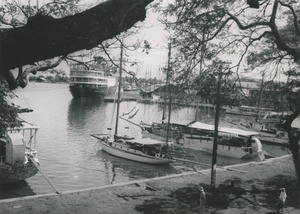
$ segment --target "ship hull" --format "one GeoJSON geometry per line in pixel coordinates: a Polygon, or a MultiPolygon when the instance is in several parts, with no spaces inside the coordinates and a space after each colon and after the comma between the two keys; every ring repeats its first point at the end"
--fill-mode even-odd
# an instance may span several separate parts
{"type": "Polygon", "coordinates": [[[110,95],[114,94],[116,89],[116,86],[110,86],[112,87],[105,86],[97,88],[93,88],[92,86],[80,84],[69,85],[69,89],[71,93],[74,98],[89,97],[98,97],[103,98],[110,95]]]}

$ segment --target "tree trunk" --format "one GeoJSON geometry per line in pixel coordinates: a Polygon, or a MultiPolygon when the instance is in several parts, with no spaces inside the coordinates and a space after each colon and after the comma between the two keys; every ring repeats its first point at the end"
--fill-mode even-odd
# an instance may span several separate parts
{"type": "Polygon", "coordinates": [[[300,113],[300,109],[296,109],[298,110],[294,113],[288,116],[284,124],[283,123],[283,127],[288,134],[289,140],[289,145],[292,155],[295,168],[295,171],[297,176],[298,184],[300,184],[300,161],[299,146],[298,142],[300,141],[300,135],[299,130],[293,129],[291,126],[292,122],[298,117],[300,113]]]}
{"type": "Polygon", "coordinates": [[[300,186],[300,161],[299,146],[298,142],[300,141],[300,133],[299,126],[296,130],[296,128],[292,128],[292,123],[300,114],[300,88],[295,88],[288,94],[287,99],[289,103],[291,111],[294,113],[290,115],[286,118],[286,119],[283,125],[284,130],[288,133],[290,150],[291,150],[296,173],[297,177],[297,183],[299,188],[300,186]]]}
{"type": "Polygon", "coordinates": [[[299,184],[300,182],[300,162],[299,147],[298,143],[300,138],[299,133],[296,133],[292,131],[289,131],[288,133],[289,139],[290,151],[291,149],[294,165],[295,165],[295,169],[298,181],[299,184]]]}
{"type": "Polygon", "coordinates": [[[35,62],[64,55],[81,50],[95,47],[105,40],[110,39],[133,26],[136,22],[145,20],[146,14],[145,7],[154,0],[109,0],[81,13],[63,18],[57,19],[39,14],[33,17],[29,18],[27,24],[23,27],[4,30],[0,33],[0,71],[2,75],[6,77],[7,81],[11,81],[11,76],[9,70],[21,66],[34,63],[35,62]]]}

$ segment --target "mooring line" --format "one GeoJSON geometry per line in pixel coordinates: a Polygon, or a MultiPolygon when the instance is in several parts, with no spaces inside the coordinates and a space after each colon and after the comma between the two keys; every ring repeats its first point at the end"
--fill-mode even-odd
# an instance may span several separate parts
{"type": "Polygon", "coordinates": [[[35,161],[33,157],[30,157],[30,159],[35,166],[39,171],[45,179],[55,191],[57,194],[61,194],[63,193],[59,190],[58,189],[53,183],[51,183],[49,179],[45,173],[44,174],[40,167],[38,163],[35,161]]]}

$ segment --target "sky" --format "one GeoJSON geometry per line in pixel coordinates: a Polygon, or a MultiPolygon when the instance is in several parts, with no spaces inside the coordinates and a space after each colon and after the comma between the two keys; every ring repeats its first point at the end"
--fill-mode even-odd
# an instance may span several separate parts
{"type": "MultiPolygon", "coordinates": [[[[168,32],[164,28],[163,24],[158,21],[159,14],[154,12],[148,5],[147,10],[146,19],[142,22],[137,23],[137,25],[142,26],[138,33],[133,37],[127,40],[131,42],[135,40],[139,40],[141,41],[146,40],[150,43],[151,47],[149,54],[144,53],[141,49],[134,52],[127,51],[128,56],[129,54],[130,61],[138,61],[139,65],[139,69],[134,70],[137,74],[138,77],[155,77],[160,78],[161,76],[160,68],[166,66],[168,53],[167,46],[168,40],[167,42],[168,32]]],[[[52,0],[0,0],[0,6],[6,2],[10,2],[14,1],[20,4],[35,6],[38,4],[40,7],[45,4],[50,2],[52,0]]],[[[99,3],[103,2],[103,0],[83,0],[79,3],[83,6],[87,7],[91,7],[99,3]]],[[[66,63],[62,63],[59,67],[67,71],[67,74],[69,69],[66,63]]],[[[169,3],[169,0],[164,0],[164,3],[169,3]]]]}

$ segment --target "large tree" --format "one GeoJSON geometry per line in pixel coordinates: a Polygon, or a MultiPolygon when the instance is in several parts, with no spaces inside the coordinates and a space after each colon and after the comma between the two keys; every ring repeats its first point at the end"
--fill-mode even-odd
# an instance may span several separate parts
{"type": "Polygon", "coordinates": [[[20,85],[25,86],[26,84],[20,68],[18,79],[13,76],[10,70],[39,61],[52,58],[58,56],[65,56],[70,53],[80,50],[86,49],[90,49],[132,27],[136,22],[145,20],[146,14],[145,7],[154,0],[109,0],[83,12],[72,15],[62,18],[55,18],[44,13],[37,13],[36,15],[29,17],[25,26],[5,29],[1,29],[0,34],[0,71],[7,81],[12,90],[20,85]]]}
{"type": "MultiPolygon", "coordinates": [[[[212,59],[219,58],[227,60],[231,65],[231,70],[235,70],[238,76],[241,69],[245,71],[260,71],[275,76],[279,71],[289,70],[291,64],[299,69],[300,57],[300,25],[299,21],[300,11],[300,2],[293,0],[224,0],[209,1],[205,0],[188,0],[184,1],[178,0],[174,0],[172,3],[164,7],[165,20],[164,21],[167,26],[174,34],[174,42],[177,48],[179,54],[177,58],[178,66],[177,67],[179,71],[184,72],[185,77],[195,78],[195,71],[199,72],[203,66],[203,57],[208,65],[212,63],[212,59]]],[[[300,162],[298,144],[300,136],[291,126],[293,120],[299,116],[300,111],[299,88],[294,88],[291,92],[289,102],[293,113],[287,117],[283,126],[288,133],[289,137],[289,143],[293,158],[298,179],[300,182],[300,162]]]]}

